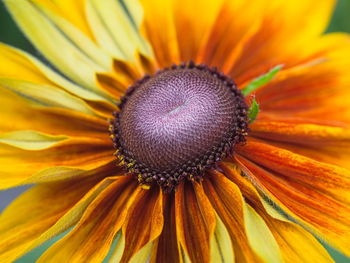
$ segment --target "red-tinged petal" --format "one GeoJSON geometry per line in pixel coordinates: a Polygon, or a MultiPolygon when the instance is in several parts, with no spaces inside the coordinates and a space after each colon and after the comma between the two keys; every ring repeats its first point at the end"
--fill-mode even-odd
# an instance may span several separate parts
{"type": "Polygon", "coordinates": [[[20,196],[4,210],[0,217],[0,262],[11,262],[33,248],[64,231],[70,227],[78,221],[87,206],[96,196],[101,191],[113,180],[108,179],[103,181],[105,177],[117,175],[121,171],[110,165],[109,165],[81,175],[77,178],[35,186],[20,196]]]}
{"type": "Polygon", "coordinates": [[[243,209],[243,199],[239,189],[236,185],[216,171],[211,177],[203,181],[203,185],[205,192],[216,212],[225,225],[230,235],[234,249],[234,253],[236,262],[261,262],[252,250],[247,239],[247,235],[245,231],[243,209]]]}
{"type": "Polygon", "coordinates": [[[251,135],[255,137],[281,142],[310,145],[316,146],[319,145],[338,145],[350,143],[350,127],[333,125],[325,125],[314,123],[312,123],[312,120],[297,118],[284,120],[278,119],[265,120],[260,118],[261,119],[257,120],[250,126],[251,130],[251,135]]]}
{"type": "Polygon", "coordinates": [[[350,204],[350,194],[347,190],[350,186],[350,170],[329,164],[320,162],[314,160],[277,147],[272,145],[255,140],[251,140],[245,145],[237,148],[238,153],[247,159],[263,168],[268,168],[268,170],[277,173],[276,178],[280,177],[280,180],[288,180],[288,183],[303,183],[299,187],[313,188],[321,193],[326,194],[340,202],[350,204]]]}
{"type": "Polygon", "coordinates": [[[300,118],[287,118],[283,119],[269,116],[267,119],[268,114],[262,114],[262,116],[251,125],[251,135],[257,138],[267,140],[274,145],[311,158],[323,162],[338,165],[342,167],[350,169],[350,126],[342,125],[340,123],[323,120],[316,120],[300,118]]]}
{"type": "MultiPolygon", "coordinates": [[[[338,52],[342,55],[333,56],[331,50],[341,48],[329,46],[330,54],[327,54],[314,61],[307,64],[280,71],[272,82],[257,90],[256,97],[260,104],[262,111],[268,113],[273,116],[275,115],[283,118],[290,117],[308,118],[323,121],[344,121],[350,124],[350,113],[348,109],[349,93],[347,88],[350,84],[350,78],[346,69],[350,67],[350,49],[338,52]]],[[[349,36],[339,36],[338,42],[343,43],[343,46],[349,46],[350,40],[349,36]]]]}
{"type": "Polygon", "coordinates": [[[201,185],[197,183],[192,183],[186,181],[179,185],[175,195],[175,214],[176,230],[179,242],[187,254],[191,261],[195,263],[200,262],[210,262],[210,242],[215,229],[215,214],[212,206],[206,196],[201,185]]]}
{"type": "Polygon", "coordinates": [[[164,205],[163,212],[164,210],[164,224],[163,229],[160,236],[154,241],[156,245],[154,247],[152,254],[152,258],[151,262],[164,263],[162,262],[176,263],[180,262],[180,256],[179,245],[177,236],[176,232],[175,211],[175,198],[173,193],[168,195],[164,195],[163,199],[164,205]]]}
{"type": "Polygon", "coordinates": [[[163,226],[163,194],[159,187],[155,186],[149,190],[143,190],[134,201],[134,205],[131,207],[127,217],[123,226],[123,233],[125,237],[125,249],[122,258],[120,262],[127,262],[142,248],[147,244],[151,242],[161,234],[163,226]]]}
{"type": "Polygon", "coordinates": [[[333,262],[332,258],[329,255],[326,250],[317,240],[313,235],[298,225],[289,221],[281,215],[272,207],[263,200],[255,188],[249,180],[241,175],[239,170],[231,164],[226,163],[221,165],[224,171],[225,175],[237,184],[246,200],[259,214],[264,220],[278,243],[285,262],[295,263],[293,262],[333,262]]]}
{"type": "Polygon", "coordinates": [[[350,211],[349,207],[350,201],[349,189],[350,185],[350,171],[341,167],[319,162],[314,160],[268,144],[255,141],[249,141],[246,145],[237,149],[239,154],[235,158],[240,164],[243,170],[251,176],[271,197],[276,202],[284,209],[300,220],[309,227],[316,233],[322,236],[329,242],[341,250],[345,253],[349,254],[350,241],[345,234],[349,231],[350,225],[348,219],[350,215],[350,211]]]}
{"type": "Polygon", "coordinates": [[[102,262],[109,250],[114,237],[120,229],[125,219],[129,208],[139,193],[139,188],[135,180],[129,176],[120,177],[111,184],[89,205],[80,221],[77,225],[71,232],[48,249],[38,260],[39,263],[48,262],[82,262],[87,259],[92,262],[102,262]]]}

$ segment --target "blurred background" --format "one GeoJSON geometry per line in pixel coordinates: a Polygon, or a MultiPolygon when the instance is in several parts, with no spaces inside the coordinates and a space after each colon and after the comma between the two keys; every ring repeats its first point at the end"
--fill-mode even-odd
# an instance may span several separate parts
{"type": "MultiPolygon", "coordinates": [[[[34,48],[21,33],[6,11],[1,0],[0,1],[0,41],[25,50],[34,54],[36,53],[34,48]]],[[[327,32],[350,32],[350,0],[338,0],[337,6],[327,32]]],[[[20,187],[5,191],[0,191],[0,212],[6,207],[8,203],[26,189],[28,187],[20,187]]],[[[48,246],[52,244],[55,240],[51,240],[26,255],[15,262],[18,263],[31,263],[35,261],[43,251],[45,251],[48,246]]],[[[349,263],[350,259],[345,257],[330,247],[325,245],[332,256],[337,263],[349,263]]],[[[290,2],[294,0],[286,0],[290,2]]]]}

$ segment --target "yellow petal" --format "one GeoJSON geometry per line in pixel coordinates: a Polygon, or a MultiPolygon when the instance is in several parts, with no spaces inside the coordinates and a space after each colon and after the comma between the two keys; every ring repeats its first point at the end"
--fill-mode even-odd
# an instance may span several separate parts
{"type": "Polygon", "coordinates": [[[84,261],[88,258],[92,262],[102,262],[109,250],[114,238],[120,229],[125,218],[129,207],[133,202],[135,197],[139,193],[137,185],[131,176],[124,176],[117,179],[102,192],[98,196],[87,208],[80,221],[72,231],[52,246],[39,258],[38,263],[49,262],[70,262],[79,263],[84,261]],[[99,244],[97,248],[95,244],[99,244]]]}
{"type": "Polygon", "coordinates": [[[85,0],[72,0],[68,1],[64,0],[33,0],[38,4],[39,4],[53,12],[58,15],[63,17],[83,32],[92,39],[93,38],[88,24],[85,15],[85,0]]]}
{"type": "Polygon", "coordinates": [[[234,262],[234,249],[231,241],[230,236],[225,226],[221,220],[220,217],[216,216],[216,225],[214,235],[212,238],[211,243],[211,258],[210,262],[223,263],[230,262],[234,262]]]}
{"type": "Polygon", "coordinates": [[[123,254],[123,252],[125,248],[125,239],[124,235],[122,235],[121,231],[119,231],[116,238],[118,238],[117,243],[114,249],[111,254],[110,259],[109,257],[108,263],[111,263],[120,262],[120,260],[123,254]]]}
{"type": "MultiPolygon", "coordinates": [[[[57,169],[50,169],[51,175],[56,172],[58,167],[75,168],[86,170],[93,169],[110,162],[114,160],[113,150],[108,141],[96,140],[89,138],[82,138],[78,139],[66,139],[51,145],[51,147],[38,150],[32,151],[21,149],[1,142],[0,153],[0,187],[3,189],[26,183],[35,183],[36,180],[40,181],[44,178],[50,179],[47,169],[44,174],[43,170],[53,167],[57,169]]],[[[52,177],[57,179],[59,177],[52,177]]]]}
{"type": "Polygon", "coordinates": [[[6,78],[14,78],[18,79],[18,78],[36,83],[45,84],[51,84],[52,82],[47,78],[38,70],[33,65],[30,61],[17,50],[2,43],[0,43],[0,56],[2,63],[0,63],[0,76],[6,78]]]}
{"type": "Polygon", "coordinates": [[[107,173],[103,172],[92,176],[88,177],[83,180],[76,178],[64,181],[35,186],[23,194],[7,207],[0,217],[0,261],[5,263],[11,262],[25,253],[49,239],[63,232],[76,223],[83,213],[86,207],[109,182],[109,181],[98,183],[107,173]]]}
{"type": "Polygon", "coordinates": [[[278,220],[272,220],[271,218],[266,220],[266,222],[269,228],[274,235],[279,245],[285,262],[288,263],[293,263],[297,261],[308,263],[317,262],[321,263],[322,262],[328,263],[333,261],[332,259],[325,249],[317,240],[313,235],[304,229],[300,226],[294,223],[290,222],[285,222],[278,220]]]}
{"type": "Polygon", "coordinates": [[[68,138],[65,136],[52,136],[32,131],[15,131],[17,132],[8,133],[0,135],[0,142],[9,145],[26,150],[42,150],[51,147],[57,143],[68,138]]]}
{"type": "MultiPolygon", "coordinates": [[[[43,13],[72,41],[79,49],[84,51],[89,58],[102,67],[107,71],[111,71],[112,62],[112,58],[92,41],[88,38],[78,29],[73,26],[66,20],[62,17],[56,14],[50,10],[46,8],[42,8],[40,3],[38,6],[43,13]]],[[[75,1],[75,0],[67,2],[67,3],[71,3],[75,1]]],[[[83,5],[82,8],[86,8],[83,5]]]]}
{"type": "Polygon", "coordinates": [[[73,44],[70,39],[57,28],[47,15],[46,16],[39,6],[32,2],[25,0],[19,6],[16,0],[5,0],[4,2],[10,12],[18,24],[27,36],[51,63],[58,69],[74,81],[88,89],[97,93],[101,93],[94,84],[94,73],[100,71],[104,71],[104,68],[92,59],[82,50],[73,44]]]}
{"type": "Polygon", "coordinates": [[[17,94],[23,96],[24,99],[28,99],[31,103],[40,105],[41,106],[60,107],[69,109],[85,113],[91,115],[96,115],[87,104],[82,100],[73,96],[62,90],[53,86],[33,84],[33,83],[17,80],[0,78],[0,86],[15,92],[17,94]]]}
{"type": "Polygon", "coordinates": [[[51,85],[55,84],[59,87],[84,99],[96,101],[109,101],[96,93],[95,92],[75,84],[55,71],[33,56],[21,50],[8,46],[5,44],[0,43],[0,57],[2,61],[0,68],[0,77],[22,80],[39,84],[47,84],[51,85]],[[21,71],[21,75],[17,73],[21,71]]]}
{"type": "Polygon", "coordinates": [[[244,210],[244,214],[245,226],[248,238],[252,248],[263,261],[267,263],[274,262],[276,263],[283,262],[282,256],[278,245],[275,239],[270,230],[263,220],[255,211],[252,207],[245,203],[244,210]]]}
{"type": "MultiPolygon", "coordinates": [[[[280,26],[285,26],[289,29],[294,33],[299,34],[306,37],[317,36],[324,32],[329,23],[336,4],[336,0],[326,0],[321,3],[315,0],[298,0],[291,2],[283,2],[276,0],[272,0],[274,1],[270,1],[271,11],[280,11],[280,13],[276,13],[277,19],[281,18],[281,22],[280,26]],[[308,15],[311,20],[303,21],[297,21],[298,16],[299,17],[303,15],[308,15]],[[319,4],[316,7],[315,4],[319,4]],[[293,23],[292,21],[297,22],[293,23]]],[[[291,33],[283,32],[279,32],[282,34],[287,34],[291,33]]]]}
{"type": "Polygon", "coordinates": [[[133,256],[128,262],[132,263],[147,262],[149,261],[153,245],[154,245],[153,242],[151,242],[146,245],[133,256]]]}
{"type": "Polygon", "coordinates": [[[107,50],[113,57],[130,60],[134,60],[134,55],[136,50],[139,50],[149,55],[149,49],[146,42],[140,35],[138,30],[138,26],[133,19],[139,20],[142,19],[142,12],[134,12],[130,13],[141,17],[136,17],[130,16],[129,10],[125,10],[125,8],[135,8],[140,10],[136,5],[137,2],[134,1],[133,6],[124,6],[121,2],[110,0],[101,1],[95,0],[87,0],[87,16],[90,26],[99,45],[107,50]]]}

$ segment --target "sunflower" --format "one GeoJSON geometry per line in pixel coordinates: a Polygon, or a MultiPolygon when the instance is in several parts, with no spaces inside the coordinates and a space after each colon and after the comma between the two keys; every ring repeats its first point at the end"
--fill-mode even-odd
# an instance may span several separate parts
{"type": "Polygon", "coordinates": [[[350,91],[350,37],[344,33],[322,35],[335,4],[333,0],[314,1],[242,0],[102,0],[3,0],[10,14],[38,51],[38,57],[1,43],[0,84],[0,185],[2,189],[25,185],[34,185],[10,204],[0,216],[0,263],[12,262],[37,246],[62,233],[66,234],[45,251],[37,262],[149,262],[333,262],[316,237],[324,240],[346,255],[350,256],[350,91]]]}

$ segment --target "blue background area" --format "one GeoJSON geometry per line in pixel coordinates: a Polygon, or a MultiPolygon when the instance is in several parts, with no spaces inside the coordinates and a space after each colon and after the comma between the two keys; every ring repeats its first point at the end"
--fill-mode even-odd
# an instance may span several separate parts
{"type": "MultiPolygon", "coordinates": [[[[33,47],[25,38],[18,29],[6,12],[2,3],[0,3],[0,41],[4,42],[23,49],[35,54],[37,54],[33,47]]],[[[350,0],[339,0],[332,21],[327,31],[330,32],[350,32],[350,0]]],[[[4,209],[8,203],[25,190],[28,186],[23,187],[19,187],[4,191],[0,191],[0,211],[4,209]]],[[[20,263],[29,263],[34,262],[37,257],[46,250],[48,246],[55,242],[55,240],[51,240],[31,252],[15,262],[20,263]]],[[[346,258],[336,251],[327,246],[327,248],[337,263],[346,263],[350,262],[350,259],[346,258]]]]}

